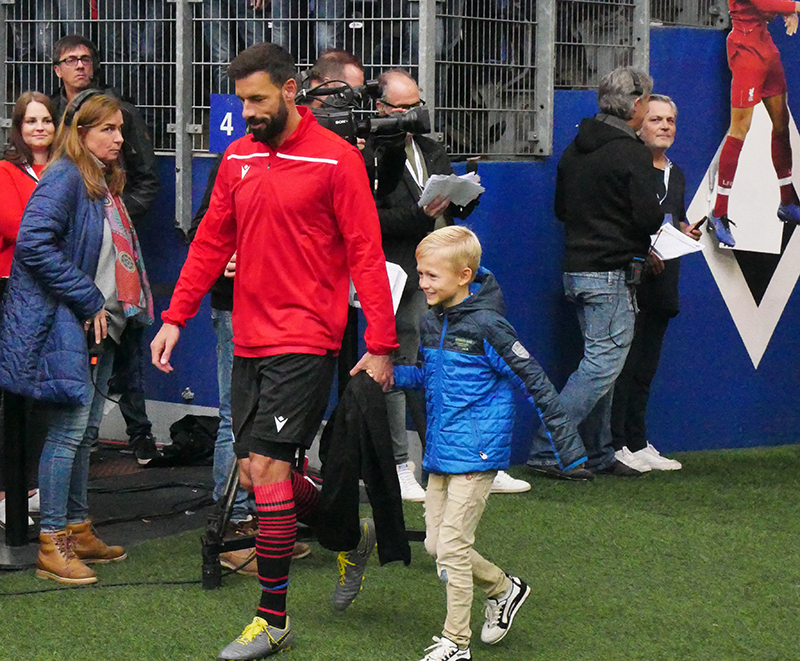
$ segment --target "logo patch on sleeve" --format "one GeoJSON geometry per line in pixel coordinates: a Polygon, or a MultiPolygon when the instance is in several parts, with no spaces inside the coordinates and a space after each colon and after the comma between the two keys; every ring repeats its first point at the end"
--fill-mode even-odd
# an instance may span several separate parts
{"type": "Polygon", "coordinates": [[[529,359],[530,355],[523,345],[517,340],[512,347],[512,352],[517,356],[523,359],[529,359]]]}

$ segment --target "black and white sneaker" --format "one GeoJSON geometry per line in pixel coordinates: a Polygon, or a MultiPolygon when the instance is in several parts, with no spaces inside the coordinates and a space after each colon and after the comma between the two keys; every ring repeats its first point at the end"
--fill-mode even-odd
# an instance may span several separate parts
{"type": "Polygon", "coordinates": [[[513,622],[514,616],[530,594],[530,588],[523,580],[510,575],[511,586],[506,594],[498,598],[487,598],[485,610],[485,621],[481,633],[481,640],[488,644],[494,644],[500,641],[508,632],[513,622]]]}
{"type": "Polygon", "coordinates": [[[441,638],[433,636],[434,644],[425,649],[426,655],[421,661],[471,661],[471,654],[469,648],[461,649],[452,641],[444,637],[441,638]]]}
{"type": "Polygon", "coordinates": [[[130,438],[129,444],[133,451],[139,465],[146,466],[154,459],[162,458],[162,453],[157,449],[155,437],[151,434],[130,438]]]}

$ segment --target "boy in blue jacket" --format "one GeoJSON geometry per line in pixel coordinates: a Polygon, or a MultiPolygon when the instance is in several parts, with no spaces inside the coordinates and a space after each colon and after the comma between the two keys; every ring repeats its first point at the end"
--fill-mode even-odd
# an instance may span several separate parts
{"type": "MultiPolygon", "coordinates": [[[[507,575],[473,549],[477,529],[496,471],[508,468],[514,415],[513,387],[522,388],[536,405],[555,449],[578,432],[556,400],[557,393],[540,366],[520,343],[512,326],[503,318],[504,308],[501,292],[492,274],[480,267],[481,246],[475,234],[463,226],[448,226],[429,234],[416,249],[420,285],[431,308],[421,319],[421,363],[415,367],[396,366],[393,370],[398,387],[425,387],[428,421],[423,467],[430,473],[426,495],[426,550],[436,558],[437,571],[447,591],[447,615],[442,637],[436,638],[422,661],[471,661],[469,623],[474,584],[488,596],[481,636],[483,643],[496,644],[505,636],[531,589],[519,578],[507,575]]],[[[563,465],[573,467],[583,462],[586,457],[561,457],[563,465]]]]}

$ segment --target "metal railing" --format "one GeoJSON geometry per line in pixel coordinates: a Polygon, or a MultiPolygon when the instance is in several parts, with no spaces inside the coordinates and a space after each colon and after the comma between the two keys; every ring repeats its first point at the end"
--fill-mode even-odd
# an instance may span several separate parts
{"type": "Polygon", "coordinates": [[[433,114],[433,128],[455,158],[474,156],[502,160],[548,156],[552,148],[552,103],[554,87],[593,88],[606,71],[629,62],[647,68],[650,10],[647,0],[264,0],[251,4],[251,0],[0,0],[0,62],[0,106],[7,127],[15,97],[27,88],[56,94],[59,85],[51,61],[53,43],[64,34],[80,33],[92,40],[100,50],[104,81],[138,106],[149,125],[156,150],[176,154],[176,217],[184,225],[190,216],[192,156],[207,151],[211,94],[233,92],[224,68],[241,49],[265,39],[279,42],[292,52],[300,70],[308,69],[326,47],[345,48],[362,59],[368,80],[393,67],[404,67],[415,76],[433,114]]]}
{"type": "Polygon", "coordinates": [[[654,25],[700,27],[719,29],[725,29],[729,27],[730,21],[727,4],[724,0],[651,0],[650,4],[651,20],[654,25]]]}

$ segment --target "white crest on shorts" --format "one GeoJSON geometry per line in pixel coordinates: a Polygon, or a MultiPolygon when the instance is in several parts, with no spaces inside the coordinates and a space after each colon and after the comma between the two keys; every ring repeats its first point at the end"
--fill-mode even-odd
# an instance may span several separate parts
{"type": "Polygon", "coordinates": [[[519,357],[523,359],[527,359],[530,358],[530,354],[520,342],[516,341],[512,346],[512,352],[519,357]]]}
{"type": "Polygon", "coordinates": [[[282,428],[283,428],[287,421],[287,418],[283,416],[275,416],[274,418],[276,426],[277,432],[280,432],[282,428]]]}
{"type": "Polygon", "coordinates": [[[241,170],[241,178],[243,179],[249,170],[251,166],[248,164],[244,165],[242,165],[241,170]]]}

